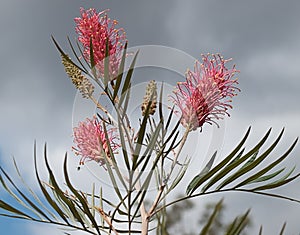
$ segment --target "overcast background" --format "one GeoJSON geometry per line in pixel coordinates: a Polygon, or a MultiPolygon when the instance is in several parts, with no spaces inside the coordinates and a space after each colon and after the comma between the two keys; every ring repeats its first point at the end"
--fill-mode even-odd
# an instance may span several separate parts
{"type": "MultiPolygon", "coordinates": [[[[32,157],[34,140],[36,139],[39,153],[42,153],[43,143],[47,141],[51,163],[60,176],[61,162],[65,151],[70,149],[72,142],[72,112],[75,90],[65,74],[58,54],[49,36],[54,35],[61,45],[66,48],[66,36],[75,37],[73,18],[79,16],[79,7],[94,8],[100,11],[109,7],[111,18],[116,18],[125,30],[131,47],[152,44],[173,47],[181,50],[198,59],[201,53],[222,53],[226,59],[232,56],[240,71],[239,80],[242,91],[235,100],[231,118],[227,120],[224,145],[224,153],[232,149],[242,136],[249,125],[253,125],[250,143],[255,143],[271,126],[275,129],[271,137],[275,137],[282,127],[286,127],[286,133],[278,151],[279,155],[300,133],[299,111],[300,89],[300,0],[226,0],[185,0],[161,1],[157,0],[141,1],[99,1],[57,0],[46,1],[38,0],[1,0],[0,13],[0,82],[0,164],[13,174],[12,155],[16,158],[25,177],[34,186],[32,157]]],[[[283,222],[287,221],[286,234],[299,234],[300,228],[299,221],[300,205],[285,201],[250,195],[232,193],[204,199],[207,201],[215,201],[223,196],[228,207],[227,214],[230,218],[252,207],[253,230],[257,235],[260,224],[264,225],[264,234],[277,234],[283,222]]],[[[56,228],[19,221],[0,218],[1,234],[59,234],[56,228]]],[[[300,180],[276,191],[300,199],[300,180]]],[[[300,164],[299,145],[293,153],[287,165],[300,164]]],[[[171,72],[166,79],[173,84],[171,72]]],[[[71,163],[74,169],[78,159],[71,163]]],[[[7,197],[0,191],[1,199],[7,197]]],[[[197,214],[202,214],[200,208],[197,214]]]]}

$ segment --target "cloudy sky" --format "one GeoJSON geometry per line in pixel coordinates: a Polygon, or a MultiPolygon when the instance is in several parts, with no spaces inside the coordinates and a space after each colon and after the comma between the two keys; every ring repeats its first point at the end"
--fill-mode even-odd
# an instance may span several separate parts
{"type": "MultiPolygon", "coordinates": [[[[47,140],[52,165],[59,171],[62,157],[65,151],[70,149],[71,143],[73,104],[76,92],[64,73],[59,56],[50,38],[52,34],[66,48],[66,36],[75,37],[73,18],[79,16],[79,7],[94,8],[100,11],[109,7],[111,17],[117,19],[126,32],[130,47],[148,45],[161,45],[178,49],[198,59],[201,53],[221,53],[226,58],[232,57],[240,72],[239,79],[242,91],[235,100],[231,118],[226,121],[224,145],[224,153],[234,147],[250,124],[253,128],[250,143],[254,143],[270,127],[274,127],[274,138],[282,127],[286,127],[286,133],[278,151],[279,155],[300,133],[300,110],[298,102],[300,98],[300,24],[300,2],[296,0],[254,0],[250,1],[240,0],[185,0],[161,1],[157,0],[121,1],[112,0],[108,1],[99,0],[95,1],[61,0],[44,1],[40,0],[2,0],[0,10],[0,27],[1,31],[0,44],[0,115],[0,164],[13,173],[12,156],[16,158],[27,180],[34,184],[32,157],[34,140],[37,140],[38,150],[41,154],[43,145],[47,140]]],[[[254,228],[257,232],[260,224],[264,224],[265,234],[276,234],[284,220],[288,221],[286,234],[298,234],[300,230],[298,218],[300,211],[300,205],[274,199],[264,198],[252,195],[229,194],[223,195],[232,215],[243,212],[251,206],[254,228]]],[[[0,218],[0,227],[3,234],[53,234],[53,230],[40,225],[32,224],[0,218]]],[[[299,181],[277,191],[300,199],[299,181]]],[[[300,164],[299,157],[300,148],[298,145],[286,165],[300,164]]],[[[175,84],[169,72],[168,82],[175,84]]],[[[212,197],[204,200],[216,200],[221,197],[212,197]]],[[[6,198],[1,190],[0,196],[6,198]]]]}

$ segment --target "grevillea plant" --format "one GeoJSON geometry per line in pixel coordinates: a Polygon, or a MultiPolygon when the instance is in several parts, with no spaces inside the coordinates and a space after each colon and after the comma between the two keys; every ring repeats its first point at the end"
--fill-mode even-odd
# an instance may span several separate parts
{"type": "MultiPolygon", "coordinates": [[[[297,139],[279,158],[270,158],[271,154],[281,139],[283,130],[270,146],[265,145],[272,129],[250,150],[245,150],[246,141],[250,133],[250,127],[242,139],[227,156],[219,156],[220,161],[216,163],[217,150],[198,172],[190,172],[190,157],[182,158],[183,150],[192,131],[203,134],[202,129],[207,124],[219,126],[219,121],[228,115],[232,108],[231,101],[240,91],[236,75],[239,71],[233,66],[229,67],[231,60],[225,59],[220,55],[203,54],[200,61],[195,61],[193,70],[187,70],[184,81],[179,81],[171,94],[168,95],[174,106],[167,108],[163,105],[164,85],[151,80],[146,87],[144,99],[140,100],[140,117],[131,117],[128,113],[131,98],[133,73],[138,56],[138,52],[132,55],[127,52],[127,43],[125,31],[118,27],[118,21],[108,18],[108,9],[99,13],[94,9],[86,10],[81,8],[79,17],[75,19],[78,40],[75,45],[68,39],[73,59],[65,53],[54,38],[52,39],[60,54],[66,73],[82,96],[94,103],[97,109],[95,115],[82,120],[73,130],[74,145],[72,149],[78,158],[79,166],[85,166],[87,161],[92,162],[102,169],[101,174],[107,174],[115,194],[115,198],[104,193],[86,192],[76,188],[70,180],[67,168],[67,154],[64,161],[65,188],[60,186],[49,164],[45,147],[44,159],[50,177],[47,183],[41,179],[36,164],[37,154],[35,149],[34,155],[36,176],[41,192],[36,194],[28,186],[20,188],[1,166],[1,187],[20,205],[16,206],[0,199],[1,215],[11,217],[58,225],[92,234],[124,234],[140,233],[144,235],[149,233],[168,234],[166,224],[167,208],[179,202],[209,194],[232,191],[257,194],[300,202],[294,199],[268,191],[286,184],[298,178],[300,174],[293,174],[294,168],[286,172],[285,167],[277,167],[285,160],[296,145],[297,139]],[[194,175],[186,186],[182,197],[172,200],[175,187],[190,175],[194,175]],[[98,99],[100,95],[108,100],[104,104],[98,99]],[[154,190],[150,190],[153,180],[157,186],[154,190]],[[100,88],[102,94],[96,94],[96,85],[100,88]],[[267,157],[269,163],[262,164],[267,157]]],[[[241,234],[248,212],[232,222],[225,234],[241,234]]],[[[219,202],[206,225],[199,229],[199,234],[208,234],[218,208],[219,202]]]]}

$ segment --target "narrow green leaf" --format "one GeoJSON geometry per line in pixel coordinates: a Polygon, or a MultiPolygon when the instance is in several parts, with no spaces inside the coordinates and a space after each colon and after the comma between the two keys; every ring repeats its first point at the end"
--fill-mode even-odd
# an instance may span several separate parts
{"type": "MultiPolygon", "coordinates": [[[[0,165],[0,169],[5,176],[11,184],[17,191],[26,202],[27,203],[29,204],[32,209],[31,210],[28,206],[24,206],[29,209],[35,214],[42,219],[39,215],[40,215],[45,218],[49,221],[51,221],[51,220],[40,208],[36,206],[34,202],[33,202],[17,187],[13,181],[9,176],[4,170],[0,165]]],[[[24,205],[24,203],[20,201],[22,200],[20,199],[16,199],[20,202],[19,203],[24,205]]],[[[16,197],[18,198],[17,195],[16,197]]],[[[12,195],[14,195],[13,193],[12,195]]],[[[2,183],[2,180],[1,181],[2,183]]]]}
{"type": "Polygon", "coordinates": [[[230,172],[248,159],[256,152],[260,149],[260,148],[265,142],[270,134],[271,130],[270,128],[269,130],[259,143],[252,149],[246,154],[238,160],[227,166],[226,166],[217,174],[203,187],[202,192],[204,192],[216,183],[230,172]]]}
{"type": "Polygon", "coordinates": [[[236,180],[253,169],[257,166],[264,160],[266,159],[266,158],[273,150],[277,145],[279,142],[284,132],[284,129],[283,129],[273,144],[256,160],[255,161],[257,153],[258,155],[258,150],[256,151],[250,159],[243,167],[233,174],[224,180],[217,188],[217,190],[218,190],[224,187],[230,183],[236,180]]]}
{"type": "MultiPolygon", "coordinates": [[[[279,158],[275,161],[270,164],[266,167],[261,170],[255,174],[246,179],[240,183],[236,186],[233,188],[237,188],[247,184],[251,182],[256,182],[256,179],[260,179],[258,178],[268,172],[280,163],[287,157],[294,148],[295,147],[298,140],[298,138],[297,138],[287,151],[279,158]]],[[[266,180],[270,177],[271,177],[271,179],[273,174],[269,174],[271,175],[266,176],[266,180]]],[[[276,176],[276,172],[275,171],[274,176],[276,176]]],[[[264,177],[261,178],[264,179],[264,177]]]]}
{"type": "Polygon", "coordinates": [[[178,121],[171,132],[167,138],[164,143],[167,144],[174,136],[176,131],[177,133],[178,129],[178,128],[180,124],[180,120],[178,120],[178,121]]]}
{"type": "Polygon", "coordinates": [[[90,39],[90,61],[92,74],[95,80],[97,80],[97,74],[96,69],[95,65],[96,67],[94,56],[94,52],[93,48],[92,37],[90,39]]]}
{"type": "Polygon", "coordinates": [[[259,151],[258,151],[256,152],[255,152],[243,166],[241,166],[240,170],[244,169],[252,165],[252,164],[255,160],[259,153],[259,151]]]}
{"type": "MultiPolygon", "coordinates": [[[[165,157],[169,155],[168,154],[178,146],[179,143],[180,145],[181,141],[180,142],[179,140],[177,144],[176,141],[178,137],[180,132],[178,131],[177,131],[173,138],[173,139],[167,151],[164,152],[164,155],[165,157]]],[[[166,143],[164,143],[162,147],[162,150],[164,150],[166,145],[166,143]]]]}
{"type": "Polygon", "coordinates": [[[136,171],[135,170],[137,167],[137,163],[140,153],[143,143],[144,138],[147,125],[147,123],[149,116],[149,111],[151,103],[152,102],[148,102],[145,114],[143,118],[142,122],[138,131],[138,135],[135,148],[133,157],[132,162],[132,171],[136,171]]]}
{"type": "Polygon", "coordinates": [[[146,158],[150,158],[151,155],[155,148],[154,147],[157,141],[158,136],[160,131],[162,127],[162,123],[160,122],[156,129],[151,137],[151,139],[149,143],[148,142],[147,147],[141,157],[137,163],[137,167],[139,166],[142,161],[146,158]]]}
{"type": "MultiPolygon", "coordinates": [[[[69,220],[70,220],[74,223],[77,222],[77,221],[72,212],[69,208],[67,204],[62,200],[56,191],[53,187],[49,187],[52,189],[52,192],[55,198],[55,200],[59,205],[59,206],[69,220]]],[[[49,180],[49,184],[52,185],[51,180],[49,180]]]]}
{"type": "Polygon", "coordinates": [[[127,47],[128,43],[126,41],[124,48],[122,57],[121,62],[119,68],[119,70],[118,75],[116,79],[116,83],[114,87],[114,91],[112,101],[114,102],[118,94],[118,93],[121,83],[124,72],[124,68],[125,62],[127,51],[127,47]]]}
{"type": "Polygon", "coordinates": [[[3,187],[17,202],[22,206],[31,211],[36,215],[42,220],[42,217],[33,209],[26,204],[11,190],[6,184],[2,176],[0,174],[0,181],[3,187]]]}
{"type": "Polygon", "coordinates": [[[70,199],[66,197],[64,193],[60,188],[51,169],[47,158],[46,145],[45,143],[44,152],[44,159],[49,175],[50,182],[51,182],[57,194],[68,206],[73,215],[78,221],[82,226],[83,229],[86,230],[86,228],[85,224],[82,219],[80,215],[79,216],[79,212],[75,207],[75,206],[70,199]]]}
{"type": "Polygon", "coordinates": [[[93,183],[92,186],[92,198],[91,199],[92,203],[91,208],[92,212],[91,212],[93,217],[95,217],[95,183],[93,183]]]}
{"type": "MultiPolygon", "coordinates": [[[[116,171],[117,175],[123,186],[127,191],[127,186],[124,180],[124,178],[121,172],[120,171],[116,161],[115,158],[113,151],[111,147],[108,134],[107,129],[105,123],[103,123],[103,128],[105,135],[107,145],[109,150],[111,161],[113,165],[114,170],[116,171]]],[[[110,164],[109,162],[108,164],[110,164]]]]}
{"type": "Polygon", "coordinates": [[[179,173],[175,178],[168,190],[168,192],[169,192],[175,188],[182,179],[186,172],[190,162],[190,161],[191,160],[186,158],[183,165],[180,170],[179,173]]]}
{"type": "Polygon", "coordinates": [[[26,219],[32,219],[32,220],[34,219],[30,216],[24,213],[10,205],[5,202],[1,200],[0,201],[0,208],[1,208],[12,213],[19,215],[22,217],[24,217],[26,219]]]}
{"type": "Polygon", "coordinates": [[[222,161],[218,164],[206,174],[199,180],[196,186],[197,188],[202,185],[202,184],[213,176],[220,170],[224,167],[225,167],[228,162],[230,162],[230,161],[242,147],[245,142],[247,139],[249,135],[251,128],[252,127],[249,127],[245,135],[236,148],[222,161]]]}
{"type": "MultiPolygon", "coordinates": [[[[115,221],[115,217],[117,213],[118,211],[120,215],[128,215],[130,218],[129,210],[128,213],[123,213],[123,211],[121,210],[120,209],[121,206],[125,204],[125,201],[128,197],[130,193],[127,193],[124,198],[121,199],[123,200],[120,200],[119,204],[115,206],[115,210],[113,212],[111,216],[111,221],[115,221]],[[121,213],[119,212],[121,211],[121,213]]],[[[127,221],[128,223],[128,220],[127,221]]]]}
{"type": "Polygon", "coordinates": [[[127,93],[129,85],[131,82],[131,78],[133,74],[134,68],[139,51],[135,54],[135,55],[131,64],[128,71],[123,85],[120,99],[119,104],[119,108],[122,106],[123,102],[124,99],[127,93]]]}
{"type": "Polygon", "coordinates": [[[248,211],[241,217],[237,217],[235,221],[236,221],[235,226],[234,224],[233,229],[232,231],[227,234],[231,235],[237,235],[241,234],[242,230],[245,228],[247,219],[248,219],[248,216],[250,212],[250,210],[246,210],[248,211]]]}
{"type": "Polygon", "coordinates": [[[168,129],[172,119],[174,112],[174,106],[172,107],[167,120],[165,129],[167,130],[168,129]]]}
{"type": "Polygon", "coordinates": [[[106,90],[108,86],[109,78],[110,80],[109,75],[110,71],[109,70],[110,54],[109,49],[109,40],[107,37],[106,42],[105,52],[104,65],[104,78],[103,82],[105,89],[106,90]]]}
{"type": "Polygon", "coordinates": [[[49,214],[50,216],[56,220],[58,220],[58,219],[45,205],[35,193],[28,185],[25,181],[21,174],[21,172],[20,172],[16,162],[15,158],[13,158],[13,162],[17,173],[19,177],[19,178],[23,184],[33,197],[38,204],[39,204],[41,208],[43,208],[42,210],[49,214]]]}
{"type": "Polygon", "coordinates": [[[85,73],[88,74],[88,71],[83,64],[80,59],[75,50],[71,41],[69,37],[67,37],[67,39],[69,43],[71,49],[78,62],[79,62],[82,68],[81,70],[85,73]]]}
{"type": "Polygon", "coordinates": [[[36,141],[34,144],[34,160],[35,172],[38,183],[43,194],[45,198],[50,205],[64,221],[67,225],[71,225],[70,224],[66,217],[64,213],[56,203],[51,197],[43,185],[39,176],[37,168],[37,162],[36,145],[36,141]]]}
{"type": "Polygon", "coordinates": [[[223,199],[221,200],[216,204],[213,212],[209,217],[207,222],[201,231],[199,235],[205,235],[209,234],[209,231],[213,223],[217,216],[217,215],[222,208],[223,199]]]}
{"type": "Polygon", "coordinates": [[[162,123],[164,124],[163,107],[162,109],[163,99],[162,101],[163,97],[163,87],[164,83],[162,82],[160,91],[159,100],[158,109],[159,117],[162,123]]]}
{"type": "MultiPolygon", "coordinates": [[[[140,179],[142,175],[145,171],[147,166],[150,159],[150,154],[147,158],[146,156],[146,160],[140,170],[137,176],[134,180],[132,185],[133,185],[137,184],[140,179]]],[[[153,164],[151,169],[146,178],[148,178],[151,173],[152,175],[152,171],[154,171],[157,166],[158,161],[162,155],[163,153],[162,148],[157,154],[155,159],[154,160],[152,164],[153,164]]]]}
{"type": "Polygon", "coordinates": [[[127,111],[129,103],[129,102],[131,95],[131,81],[128,85],[128,89],[127,89],[125,98],[124,105],[122,111],[122,115],[121,117],[122,119],[127,118],[127,111]]]}
{"type": "Polygon", "coordinates": [[[64,56],[66,59],[67,60],[75,66],[80,70],[84,72],[85,72],[85,71],[73,62],[68,56],[61,48],[57,42],[56,41],[54,37],[52,36],[51,36],[54,43],[56,47],[62,56],[64,56]]]}
{"type": "Polygon", "coordinates": [[[286,227],[286,222],[285,222],[282,227],[279,235],[283,235],[286,227]]]}
{"type": "MultiPolygon", "coordinates": [[[[87,65],[89,69],[91,69],[91,65],[90,64],[86,58],[86,56],[83,51],[78,41],[76,41],[76,44],[78,49],[80,53],[80,57],[83,58],[83,59],[87,65]]],[[[89,74],[88,72],[87,74],[89,74]]]]}
{"type": "Polygon", "coordinates": [[[254,180],[249,182],[248,184],[255,183],[264,182],[269,180],[275,177],[281,173],[281,172],[285,170],[285,168],[283,168],[279,170],[267,175],[265,175],[254,180]]]}
{"type": "MultiPolygon", "coordinates": [[[[114,190],[119,198],[121,201],[122,199],[122,195],[119,189],[119,187],[116,180],[115,176],[113,172],[112,167],[106,156],[105,157],[105,161],[108,173],[111,181],[113,185],[114,190]]],[[[124,206],[126,206],[125,203],[124,206]]],[[[126,187],[127,189],[127,186],[126,187]]]]}
{"type": "Polygon", "coordinates": [[[123,158],[125,161],[126,167],[129,172],[130,168],[129,157],[128,155],[126,145],[125,137],[125,133],[123,131],[120,118],[118,118],[118,126],[119,134],[121,135],[119,135],[121,143],[122,152],[123,154],[123,158]]]}
{"type": "Polygon", "coordinates": [[[199,174],[194,177],[189,184],[186,190],[186,194],[189,195],[190,195],[200,186],[199,183],[200,182],[201,182],[203,177],[209,172],[212,166],[214,161],[217,154],[217,152],[216,150],[212,156],[209,161],[199,174]]]}
{"type": "Polygon", "coordinates": [[[237,161],[238,160],[242,157],[245,150],[245,149],[244,147],[236,157],[232,159],[233,160],[229,162],[228,165],[230,165],[237,161]]]}
{"type": "MultiPolygon", "coordinates": [[[[100,187],[99,200],[99,205],[100,209],[103,209],[103,196],[102,187],[100,187]]],[[[101,220],[101,226],[104,227],[104,219],[101,215],[100,222],[101,220]]]]}
{"type": "Polygon", "coordinates": [[[259,235],[262,235],[263,228],[264,227],[260,226],[259,235]]]}
{"type": "Polygon", "coordinates": [[[148,175],[141,188],[138,192],[136,196],[132,202],[131,206],[133,207],[133,206],[137,200],[139,200],[135,211],[132,216],[131,222],[133,221],[137,214],[141,206],[144,201],[145,195],[146,197],[147,190],[150,184],[153,172],[152,170],[148,175]]]}
{"type": "Polygon", "coordinates": [[[275,188],[277,188],[286,184],[287,184],[296,179],[300,176],[300,173],[294,176],[295,177],[287,178],[292,172],[293,172],[295,168],[294,167],[291,171],[279,180],[275,182],[273,182],[269,184],[261,186],[251,189],[251,191],[260,191],[267,190],[275,188]]]}
{"type": "Polygon", "coordinates": [[[88,205],[87,204],[86,200],[81,196],[73,186],[70,181],[68,174],[67,167],[67,155],[65,155],[64,166],[64,175],[66,182],[67,185],[72,192],[79,200],[83,208],[83,212],[85,213],[93,225],[99,235],[101,234],[101,233],[97,224],[97,223],[91,213],[88,205]]]}

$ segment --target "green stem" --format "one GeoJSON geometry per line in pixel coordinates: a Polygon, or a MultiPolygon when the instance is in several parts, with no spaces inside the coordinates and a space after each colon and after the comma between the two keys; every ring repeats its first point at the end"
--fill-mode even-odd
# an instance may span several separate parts
{"type": "MultiPolygon", "coordinates": [[[[179,147],[179,148],[173,160],[170,171],[166,178],[165,182],[168,182],[175,167],[177,163],[177,161],[182,150],[184,145],[185,145],[187,138],[189,134],[190,130],[189,125],[186,129],[180,144],[179,147]]],[[[166,183],[162,185],[161,186],[155,199],[148,213],[149,217],[148,219],[153,216],[153,213],[159,203],[164,190],[166,186],[166,183]]]]}
{"type": "Polygon", "coordinates": [[[279,199],[293,201],[291,202],[299,203],[300,205],[300,200],[293,198],[276,194],[258,191],[249,190],[245,189],[239,189],[231,188],[229,189],[225,189],[217,191],[213,191],[202,193],[200,193],[179,198],[167,204],[162,206],[153,212],[151,215],[152,216],[163,210],[168,207],[172,205],[185,200],[194,198],[196,197],[209,195],[215,193],[235,192],[251,193],[260,195],[265,196],[267,196],[279,199]]]}

